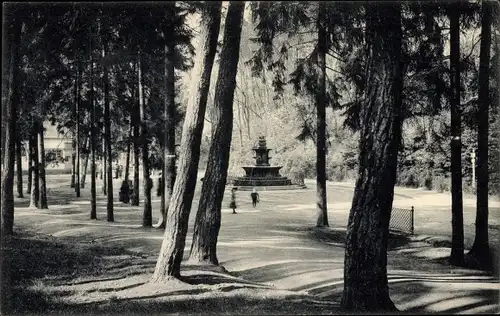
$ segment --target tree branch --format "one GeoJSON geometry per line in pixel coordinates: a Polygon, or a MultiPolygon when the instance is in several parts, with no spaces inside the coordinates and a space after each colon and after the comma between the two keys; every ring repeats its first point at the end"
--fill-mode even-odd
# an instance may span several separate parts
{"type": "Polygon", "coordinates": [[[344,74],[338,71],[327,66],[325,66],[326,68],[327,69],[332,71],[341,75],[345,75],[344,74]]]}
{"type": "Polygon", "coordinates": [[[328,51],[327,50],[326,54],[337,60],[342,61],[340,62],[346,63],[347,61],[343,59],[338,56],[336,56],[332,54],[328,51]]]}

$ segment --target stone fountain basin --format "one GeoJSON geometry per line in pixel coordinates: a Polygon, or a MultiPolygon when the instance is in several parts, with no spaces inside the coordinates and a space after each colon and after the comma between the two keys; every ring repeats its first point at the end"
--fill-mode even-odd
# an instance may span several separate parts
{"type": "Polygon", "coordinates": [[[279,170],[283,167],[281,166],[243,166],[245,167],[241,167],[245,170],[247,178],[248,177],[281,177],[280,173],[279,175],[279,170]]]}

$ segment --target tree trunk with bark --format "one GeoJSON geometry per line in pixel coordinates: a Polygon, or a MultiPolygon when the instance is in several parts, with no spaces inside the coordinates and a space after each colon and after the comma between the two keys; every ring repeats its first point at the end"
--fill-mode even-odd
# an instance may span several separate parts
{"type": "Polygon", "coordinates": [[[345,258],[344,265],[344,287],[341,306],[344,310],[352,312],[389,312],[397,310],[390,298],[387,275],[387,249],[390,220],[396,176],[398,147],[400,143],[403,116],[402,99],[403,81],[401,55],[402,38],[401,15],[401,3],[394,3],[367,5],[366,22],[366,56],[367,61],[364,94],[364,105],[361,112],[362,126],[360,138],[359,172],[347,226],[345,258]]]}
{"type": "Polygon", "coordinates": [[[130,164],[131,146],[132,140],[133,134],[132,136],[133,127],[132,118],[132,114],[130,117],[129,129],[128,136],[127,148],[126,157],[126,161],[124,173],[124,177],[125,181],[128,181],[130,176],[130,164]]]}
{"type": "MultiPolygon", "coordinates": [[[[2,126],[6,127],[4,134],[3,154],[4,158],[1,175],[1,231],[2,245],[6,236],[12,235],[13,231],[14,215],[14,195],[13,191],[14,181],[15,155],[16,123],[18,119],[17,110],[20,99],[20,94],[19,87],[21,86],[13,83],[19,82],[20,71],[18,64],[19,48],[22,23],[15,17],[13,22],[11,38],[6,38],[9,43],[10,56],[9,65],[9,84],[7,104],[5,111],[5,115],[1,118],[4,123],[2,126]]],[[[1,307],[4,308],[10,303],[2,300],[9,297],[8,293],[4,293],[4,289],[11,290],[4,286],[4,277],[10,281],[9,275],[4,270],[4,265],[2,265],[2,296],[1,307]]],[[[10,8],[11,12],[14,9],[10,8]]]]}
{"type": "MultiPolygon", "coordinates": [[[[71,156],[72,164],[71,178],[71,182],[70,184],[71,188],[75,188],[75,193],[76,191],[75,185],[76,169],[76,128],[73,128],[72,139],[72,158],[71,156]]],[[[74,117],[77,115],[75,114],[76,115],[72,117],[74,117]]]]}
{"type": "Polygon", "coordinates": [[[28,160],[28,169],[27,188],[26,192],[27,194],[31,194],[32,186],[32,179],[33,169],[32,164],[33,166],[32,154],[33,156],[31,142],[28,136],[27,152],[28,160]]]}
{"type": "MultiPolygon", "coordinates": [[[[244,2],[232,2],[229,8],[225,23],[223,45],[220,57],[221,62],[215,90],[214,108],[213,109],[214,119],[212,127],[212,137],[207,167],[205,173],[199,205],[196,216],[192,245],[190,251],[190,261],[218,265],[216,249],[221,217],[221,208],[226,182],[233,123],[233,105],[240,46],[242,22],[242,13],[244,9],[244,2]]],[[[213,11],[211,19],[206,19],[212,24],[207,24],[205,38],[205,54],[201,78],[198,84],[198,96],[201,100],[196,100],[200,105],[195,104],[194,109],[199,108],[205,112],[210,78],[210,73],[213,62],[214,51],[216,47],[215,40],[212,36],[218,37],[217,30],[220,23],[220,11],[213,11]]],[[[191,128],[187,124],[201,124],[195,138],[196,144],[193,148],[197,148],[194,170],[196,170],[199,159],[199,146],[201,142],[201,130],[203,126],[204,112],[198,113],[192,112],[194,122],[186,121],[184,129],[188,134],[191,128]]],[[[190,161],[188,156],[181,160],[181,165],[185,164],[189,167],[190,161]]],[[[189,185],[196,186],[196,177],[194,177],[189,185]]],[[[182,149],[183,154],[188,150],[182,149]]]]}
{"type": "Polygon", "coordinates": [[[20,198],[24,198],[23,189],[22,158],[22,146],[21,135],[20,131],[16,129],[15,137],[16,155],[16,163],[17,185],[17,197],[20,198]]]}
{"type": "Polygon", "coordinates": [[[139,161],[140,151],[139,143],[140,135],[140,129],[138,117],[140,113],[139,108],[139,104],[137,98],[134,98],[135,102],[133,110],[134,113],[133,118],[133,142],[134,164],[134,169],[133,190],[134,194],[131,200],[131,205],[138,206],[139,204],[140,191],[139,188],[139,177],[140,159],[139,161]]]}
{"type": "Polygon", "coordinates": [[[316,200],[317,220],[316,227],[322,227],[329,226],[328,220],[327,205],[326,180],[326,53],[328,49],[326,27],[326,2],[320,2],[317,24],[318,34],[317,64],[318,74],[318,88],[316,94],[317,126],[316,155],[316,167],[317,179],[316,200]]]}
{"type": "Polygon", "coordinates": [[[142,155],[143,173],[144,206],[143,213],[143,227],[152,227],[152,216],[151,193],[152,186],[150,184],[151,181],[149,173],[149,163],[148,140],[148,131],[146,123],[145,100],[143,89],[143,79],[142,68],[141,53],[139,50],[138,57],[138,90],[140,117],[140,131],[142,155]]]}
{"type": "MultiPolygon", "coordinates": [[[[102,136],[102,154],[101,171],[103,183],[102,190],[103,195],[106,196],[107,194],[107,173],[106,169],[107,161],[106,142],[105,131],[105,124],[103,121],[102,136]]],[[[104,106],[103,108],[102,117],[104,118],[105,116],[104,111],[105,113],[104,106]]]]}
{"type": "MultiPolygon", "coordinates": [[[[164,239],[154,275],[153,280],[160,281],[172,276],[176,277],[180,276],[180,263],[182,259],[187,231],[187,225],[196,183],[203,126],[210,84],[210,80],[217,46],[217,40],[219,32],[221,15],[221,1],[209,3],[202,14],[202,35],[200,53],[196,63],[197,74],[193,78],[199,78],[197,84],[192,86],[184,123],[180,153],[179,166],[179,177],[175,183],[170,203],[164,239]]],[[[233,18],[228,18],[229,26],[238,27],[242,23],[235,23],[235,14],[237,19],[238,15],[237,11],[241,5],[231,3],[228,15],[233,18]]],[[[232,83],[231,98],[234,93],[236,70],[233,70],[233,77],[226,78],[232,83]]],[[[227,75],[231,75],[228,68],[229,59],[221,69],[227,75]]],[[[238,61],[239,39],[238,34],[238,42],[230,42],[237,47],[236,54],[236,66],[238,61]]],[[[223,57],[230,58],[227,43],[223,57]]],[[[231,37],[227,36],[223,41],[236,40],[235,36],[231,37]]],[[[224,104],[232,114],[231,104],[224,104]]]]}
{"type": "Polygon", "coordinates": [[[75,125],[76,123],[75,132],[76,136],[75,137],[75,151],[76,149],[75,158],[76,163],[75,170],[75,178],[74,182],[76,197],[81,197],[80,186],[80,153],[81,147],[80,136],[80,95],[81,73],[81,66],[78,60],[77,73],[75,93],[76,106],[75,125]]]}
{"type": "Polygon", "coordinates": [[[90,124],[91,134],[90,138],[91,162],[91,208],[90,219],[97,219],[96,194],[96,109],[94,99],[94,65],[92,59],[92,35],[91,37],[89,54],[90,64],[90,76],[89,80],[90,88],[90,95],[91,113],[90,124]]]}
{"type": "Polygon", "coordinates": [[[31,132],[30,139],[31,137],[32,154],[33,168],[32,177],[33,177],[31,181],[32,185],[30,203],[30,207],[34,207],[39,208],[39,191],[40,187],[39,182],[39,176],[38,141],[38,122],[34,122],[34,125],[31,132]]]}
{"type": "MultiPolygon", "coordinates": [[[[111,120],[110,113],[109,90],[109,82],[108,69],[106,65],[103,66],[104,96],[104,125],[105,131],[104,135],[105,139],[106,165],[107,173],[106,171],[107,184],[106,182],[107,192],[107,222],[114,222],[113,192],[113,179],[112,160],[111,137],[111,120]]],[[[104,43],[102,53],[103,59],[105,59],[107,55],[106,47],[107,43],[104,43]]]]}
{"type": "Polygon", "coordinates": [[[85,188],[86,176],[87,172],[88,164],[90,153],[90,148],[89,150],[90,144],[90,139],[87,135],[85,138],[83,150],[85,152],[84,155],[85,156],[82,170],[81,175],[80,187],[81,189],[85,188]]]}
{"type": "Polygon", "coordinates": [[[231,2],[225,22],[223,46],[220,55],[220,66],[215,91],[214,106],[215,118],[212,128],[212,137],[208,161],[203,183],[199,206],[197,211],[190,255],[190,261],[219,265],[216,251],[217,241],[221,223],[221,210],[224,192],[226,183],[233,123],[233,102],[239,56],[242,24],[242,16],[244,9],[244,2],[231,2]]]}
{"type": "Polygon", "coordinates": [[[44,130],[43,123],[40,122],[38,127],[39,127],[38,131],[39,159],[39,174],[40,182],[39,195],[40,193],[39,201],[41,209],[48,209],[47,194],[46,180],[45,163],[44,137],[44,130]]]}
{"type": "MultiPolygon", "coordinates": [[[[165,164],[162,160],[161,170],[162,170],[161,176],[159,179],[159,186],[161,186],[157,189],[161,190],[160,193],[160,212],[161,212],[160,216],[159,221],[163,221],[163,215],[166,211],[165,187],[164,189],[164,187],[166,174],[165,173],[165,164]]],[[[166,226],[161,223],[156,227],[159,228],[163,228],[166,226]]],[[[164,145],[162,145],[161,148],[162,152],[164,152],[164,145]]],[[[165,223],[164,221],[163,224],[165,223]]]]}
{"type": "Polygon", "coordinates": [[[460,17],[460,9],[458,5],[454,4],[449,6],[450,32],[450,83],[452,96],[450,101],[451,109],[451,184],[452,206],[452,245],[450,259],[450,263],[456,265],[463,265],[464,259],[464,241],[463,218],[462,170],[461,157],[461,121],[460,98],[460,27],[459,23],[460,17]]]}
{"type": "Polygon", "coordinates": [[[0,206],[1,210],[1,227],[0,268],[1,266],[0,314],[6,315],[11,313],[13,306],[13,301],[14,286],[13,282],[15,267],[14,269],[12,257],[7,253],[6,249],[15,246],[10,238],[13,233],[14,213],[14,175],[16,148],[15,142],[16,140],[16,123],[18,119],[17,109],[19,105],[20,98],[19,83],[20,79],[19,54],[19,48],[21,36],[22,22],[17,14],[16,9],[20,11],[19,4],[6,4],[2,7],[5,13],[4,18],[4,40],[7,44],[5,48],[3,62],[7,69],[3,69],[8,75],[8,87],[6,104],[2,104],[1,131],[2,129],[2,169],[0,174],[1,180],[0,190],[1,190],[0,206]]]}
{"type": "Polygon", "coordinates": [[[491,42],[492,3],[485,0],[482,4],[481,33],[480,54],[479,85],[478,84],[479,106],[477,116],[477,135],[478,139],[477,162],[477,199],[475,229],[475,239],[469,254],[473,256],[483,265],[491,265],[491,257],[489,245],[488,226],[488,210],[489,188],[488,157],[489,113],[490,104],[489,87],[489,78],[491,42]]]}
{"type": "MultiPolygon", "coordinates": [[[[159,228],[164,228],[166,224],[166,218],[173,190],[174,184],[176,180],[176,161],[175,138],[175,118],[176,114],[175,93],[174,51],[174,43],[168,30],[164,30],[164,33],[167,38],[167,43],[164,48],[164,67],[165,89],[164,105],[165,119],[164,152],[163,151],[164,171],[164,194],[165,204],[163,209],[161,209],[161,216],[158,225],[159,228]]],[[[171,11],[173,11],[173,7],[175,7],[175,2],[171,2],[171,11]]]]}

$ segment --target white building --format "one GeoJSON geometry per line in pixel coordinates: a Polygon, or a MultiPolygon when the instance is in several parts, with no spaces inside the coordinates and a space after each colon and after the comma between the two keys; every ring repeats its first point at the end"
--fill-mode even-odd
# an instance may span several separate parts
{"type": "MultiPolygon", "coordinates": [[[[71,159],[72,153],[72,138],[70,133],[63,134],[58,132],[55,125],[51,125],[50,121],[45,121],[44,124],[45,131],[44,136],[44,148],[46,157],[51,154],[56,155],[61,158],[60,161],[52,163],[48,162],[46,167],[46,171],[49,172],[52,170],[66,173],[67,172],[71,173],[72,167],[71,159]]],[[[23,170],[28,170],[29,160],[27,154],[27,150],[22,158],[22,166],[23,170]]],[[[28,148],[28,143],[24,142],[24,148],[28,148]]]]}

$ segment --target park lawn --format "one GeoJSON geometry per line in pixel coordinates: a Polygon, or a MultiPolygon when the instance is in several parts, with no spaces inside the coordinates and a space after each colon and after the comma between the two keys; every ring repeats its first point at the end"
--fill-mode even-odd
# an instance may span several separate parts
{"type": "MultiPolygon", "coordinates": [[[[233,215],[224,203],[222,225],[218,246],[219,259],[225,270],[190,265],[186,263],[182,267],[183,282],[172,282],[160,285],[147,283],[154,269],[163,236],[157,228],[140,228],[142,208],[115,202],[115,223],[105,222],[105,198],[99,193],[97,221],[89,221],[88,188],[83,189],[81,199],[75,198],[69,187],[69,178],[60,177],[49,180],[49,210],[28,209],[26,200],[16,200],[16,233],[10,248],[17,284],[16,305],[19,312],[47,313],[108,314],[116,312],[140,313],[291,314],[339,314],[339,302],[343,285],[343,247],[348,207],[352,194],[352,187],[336,184],[330,186],[329,201],[335,201],[329,211],[332,228],[314,229],[314,192],[313,188],[297,191],[261,192],[261,203],[253,210],[247,192],[238,192],[238,214],[233,215]]],[[[467,269],[449,267],[444,261],[450,250],[444,243],[434,247],[428,243],[431,235],[416,236],[392,235],[389,250],[388,274],[392,299],[400,309],[409,312],[498,312],[499,279],[484,272],[467,269]]],[[[189,252],[192,233],[192,224],[197,207],[198,189],[191,214],[191,223],[186,242],[185,255],[189,252]]],[[[396,197],[396,203],[424,193],[403,190],[396,197]]],[[[160,198],[154,197],[153,210],[157,209],[160,198]]]]}

